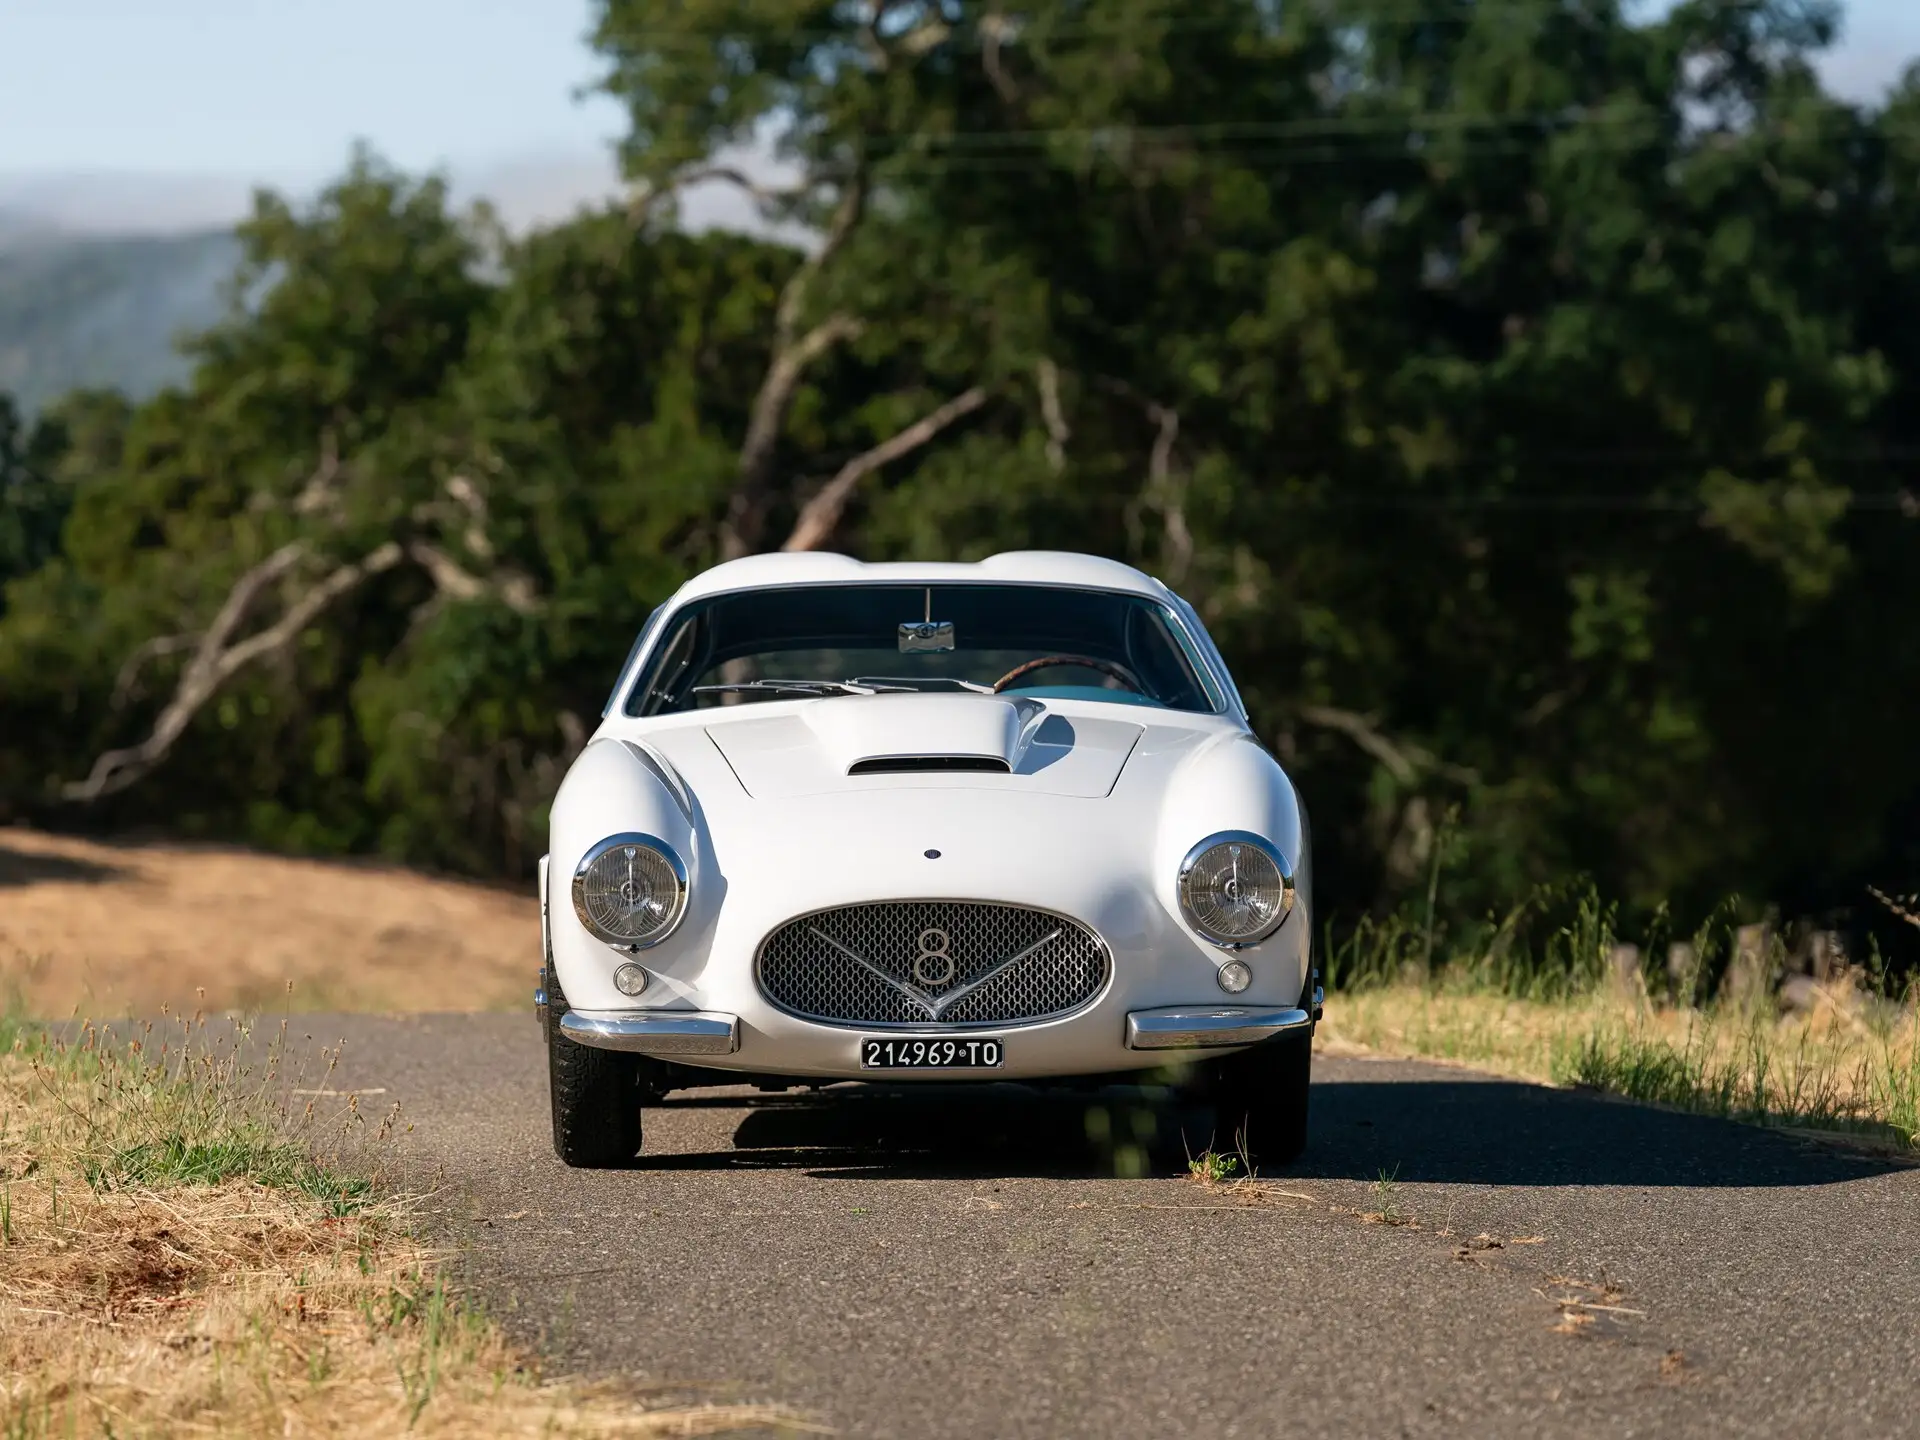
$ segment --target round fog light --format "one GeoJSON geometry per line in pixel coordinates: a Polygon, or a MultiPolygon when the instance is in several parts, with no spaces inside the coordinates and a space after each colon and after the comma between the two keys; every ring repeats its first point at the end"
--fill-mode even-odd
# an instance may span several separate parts
{"type": "Polygon", "coordinates": [[[1217,974],[1217,981],[1222,990],[1231,994],[1239,994],[1247,989],[1253,977],[1249,965],[1234,959],[1219,967],[1217,974]]]}
{"type": "Polygon", "coordinates": [[[644,968],[634,963],[623,963],[614,971],[613,980],[615,986],[623,995],[636,996],[643,992],[648,982],[648,975],[644,968]]]}

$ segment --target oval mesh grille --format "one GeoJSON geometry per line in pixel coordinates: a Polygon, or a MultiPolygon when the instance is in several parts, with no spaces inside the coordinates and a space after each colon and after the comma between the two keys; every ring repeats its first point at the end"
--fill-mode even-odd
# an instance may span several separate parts
{"type": "Polygon", "coordinates": [[[777,1007],[803,1018],[863,1026],[940,1025],[1002,1025],[1052,1018],[1080,1008],[1096,997],[1108,977],[1109,959],[1105,945],[1090,929],[1070,919],[1027,907],[973,902],[903,900],[841,907],[797,918],[774,930],[761,945],[757,966],[761,989],[777,1007]]]}

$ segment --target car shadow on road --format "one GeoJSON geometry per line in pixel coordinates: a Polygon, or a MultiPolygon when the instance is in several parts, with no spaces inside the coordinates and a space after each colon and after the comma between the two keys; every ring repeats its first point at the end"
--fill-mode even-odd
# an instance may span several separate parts
{"type": "Polygon", "coordinates": [[[1166,1099],[1128,1088],[1089,1093],[1032,1090],[1017,1085],[925,1086],[898,1089],[845,1085],[824,1093],[764,1097],[710,1093],[670,1098],[661,1109],[738,1107],[742,1112],[730,1151],[641,1155],[641,1169],[798,1168],[826,1177],[983,1178],[1016,1175],[1066,1177],[1141,1171],[1145,1151],[1170,1139],[1169,1121],[1180,1114],[1166,1099]]]}
{"type": "Polygon", "coordinates": [[[1385,1172],[1399,1181],[1527,1186],[1647,1186],[1701,1188],[1803,1186],[1842,1183],[1904,1167],[1893,1155],[1827,1144],[1806,1134],[1650,1107],[1598,1094],[1478,1079],[1315,1084],[1312,1144],[1289,1174],[1373,1180],[1385,1172]]]}
{"type": "MultiPolygon", "coordinates": [[[[1822,1143],[1804,1134],[1652,1108],[1597,1095],[1487,1079],[1424,1078],[1404,1081],[1318,1082],[1314,1085],[1311,1141],[1301,1159],[1272,1173],[1338,1179],[1523,1186],[1776,1187],[1843,1183],[1905,1166],[1901,1158],[1822,1143]]],[[[889,1179],[1182,1174],[1188,1154],[1231,1147],[1204,1103],[1179,1103],[1168,1093],[1122,1087],[1088,1094],[1007,1087],[844,1088],[825,1094],[762,1099],[695,1096],[665,1106],[738,1104],[744,1109],[729,1152],[644,1156],[642,1168],[803,1168],[822,1175],[889,1179]]]]}

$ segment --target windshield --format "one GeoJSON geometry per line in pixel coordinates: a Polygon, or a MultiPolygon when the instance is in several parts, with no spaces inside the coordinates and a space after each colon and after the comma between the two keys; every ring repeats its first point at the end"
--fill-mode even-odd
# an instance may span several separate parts
{"type": "Polygon", "coordinates": [[[651,715],[760,700],[899,691],[1014,693],[1040,698],[1081,698],[1213,713],[1220,701],[1166,607],[1136,595],[1033,585],[960,585],[812,586],[748,591],[692,602],[675,615],[628,696],[627,714],[651,715]]]}

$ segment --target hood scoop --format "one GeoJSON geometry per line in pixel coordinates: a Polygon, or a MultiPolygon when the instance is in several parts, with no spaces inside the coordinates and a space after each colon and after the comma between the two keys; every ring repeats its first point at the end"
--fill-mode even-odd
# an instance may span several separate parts
{"type": "Polygon", "coordinates": [[[1034,700],[951,694],[887,694],[856,698],[854,704],[826,703],[804,706],[801,722],[812,731],[829,763],[842,774],[921,773],[956,770],[1007,774],[1014,771],[1045,715],[1045,706],[1034,700]]]}
{"type": "Polygon", "coordinates": [[[1009,762],[996,757],[956,755],[946,756],[927,755],[871,758],[856,761],[846,770],[849,775],[953,773],[960,772],[1010,774],[1012,770],[1009,762]]]}
{"type": "Polygon", "coordinates": [[[709,722],[707,732],[747,791],[757,797],[793,796],[883,786],[1006,788],[1089,798],[1108,795],[1144,727],[1124,721],[1058,714],[1036,699],[956,694],[886,694],[813,699],[778,717],[762,719],[747,714],[709,722]]]}

